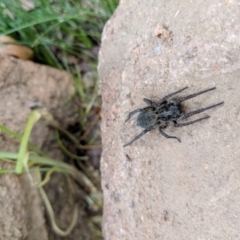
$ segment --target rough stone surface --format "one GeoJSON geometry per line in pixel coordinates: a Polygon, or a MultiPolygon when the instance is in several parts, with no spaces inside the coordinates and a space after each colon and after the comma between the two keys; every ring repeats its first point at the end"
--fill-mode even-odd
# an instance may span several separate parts
{"type": "Polygon", "coordinates": [[[239,1],[210,0],[204,1],[171,1],[155,0],[145,1],[123,0],[113,16],[105,26],[99,58],[99,71],[103,103],[102,116],[102,131],[103,151],[101,164],[102,176],[102,186],[104,193],[104,216],[103,231],[106,240],[124,239],[129,240],[163,239],[167,240],[190,239],[196,240],[207,239],[239,239],[240,233],[240,164],[239,160],[240,152],[240,107],[239,102],[240,80],[240,10],[239,1]],[[174,140],[169,140],[160,135],[157,130],[148,133],[129,147],[123,148],[123,145],[143,130],[136,126],[136,116],[126,123],[124,122],[129,111],[144,107],[143,98],[157,99],[186,86],[190,87],[183,95],[199,91],[216,85],[217,91],[188,100],[185,105],[188,111],[225,100],[225,105],[201,114],[200,116],[211,115],[211,119],[183,128],[168,127],[164,132],[181,137],[181,144],[174,140]]]}
{"type": "MultiPolygon", "coordinates": [[[[1,97],[0,110],[0,124],[20,134],[24,131],[25,125],[30,115],[31,109],[28,107],[34,103],[40,103],[56,116],[60,117],[66,114],[61,105],[73,92],[71,81],[66,73],[49,67],[39,65],[32,62],[18,60],[14,58],[0,56],[0,93],[1,97]]],[[[12,174],[0,175],[0,240],[20,240],[24,239],[35,240],[47,240],[48,236],[47,231],[45,226],[44,211],[37,189],[32,184],[28,176],[23,174],[20,178],[12,174]]],[[[48,128],[45,123],[40,121],[34,128],[31,136],[32,142],[40,148],[45,142],[50,133],[48,128]]],[[[10,151],[17,152],[20,143],[2,132],[0,132],[0,148],[2,152],[10,151]]],[[[0,169],[14,168],[2,161],[0,163],[0,169]]]]}

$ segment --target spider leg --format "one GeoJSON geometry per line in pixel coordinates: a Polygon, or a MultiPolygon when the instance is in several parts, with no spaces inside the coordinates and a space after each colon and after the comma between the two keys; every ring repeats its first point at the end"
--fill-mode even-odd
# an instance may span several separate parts
{"type": "Polygon", "coordinates": [[[180,123],[180,124],[176,122],[174,122],[174,126],[177,127],[181,127],[193,124],[202,120],[210,118],[210,116],[205,116],[207,117],[200,118],[196,120],[184,123],[180,123]]]}
{"type": "Polygon", "coordinates": [[[126,122],[136,113],[141,112],[145,109],[136,109],[136,110],[129,112],[128,116],[125,121],[126,122]]]}
{"type": "Polygon", "coordinates": [[[136,136],[128,143],[122,146],[125,147],[130,145],[141,137],[145,134],[155,128],[153,127],[149,127],[151,128],[146,129],[140,133],[140,134],[136,136]]]}
{"type": "Polygon", "coordinates": [[[225,102],[220,102],[220,103],[209,106],[208,107],[199,109],[189,113],[185,114],[183,118],[180,119],[185,119],[199,113],[203,112],[207,110],[218,106],[223,104],[225,102]]]}
{"type": "Polygon", "coordinates": [[[215,90],[217,88],[215,87],[201,91],[197,93],[192,94],[185,97],[180,98],[176,101],[179,103],[191,98],[193,98],[197,96],[205,93],[209,91],[215,90]]]}
{"type": "Polygon", "coordinates": [[[143,101],[148,105],[150,106],[145,108],[153,108],[153,109],[157,107],[157,103],[154,102],[148,99],[144,98],[143,101]]]}
{"type": "Polygon", "coordinates": [[[159,105],[163,103],[163,102],[174,95],[178,94],[179,93],[188,88],[189,87],[185,87],[185,88],[179,90],[168,95],[161,99],[158,103],[159,105]]]}
{"type": "Polygon", "coordinates": [[[147,107],[141,109],[137,109],[132,111],[128,114],[128,116],[125,121],[126,122],[136,113],[141,112],[145,111],[143,110],[154,108],[151,106],[147,107]]]}
{"type": "Polygon", "coordinates": [[[147,105],[152,106],[153,104],[154,103],[150,100],[145,98],[143,100],[147,105]]]}
{"type": "Polygon", "coordinates": [[[159,131],[161,135],[162,135],[166,138],[172,138],[176,139],[180,142],[182,141],[178,138],[174,136],[170,136],[163,132],[161,128],[162,127],[159,127],[159,131]]]}

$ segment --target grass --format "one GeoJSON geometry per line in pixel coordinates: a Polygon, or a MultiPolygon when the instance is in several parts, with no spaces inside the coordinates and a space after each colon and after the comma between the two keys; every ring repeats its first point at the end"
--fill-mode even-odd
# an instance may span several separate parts
{"type": "Polygon", "coordinates": [[[83,1],[79,0],[60,1],[42,0],[32,1],[36,4],[32,10],[27,12],[23,10],[19,0],[1,0],[0,7],[1,14],[0,19],[0,35],[9,35],[18,40],[18,43],[21,43],[33,49],[36,57],[36,60],[45,64],[59,68],[68,69],[68,61],[67,56],[71,55],[83,61],[87,61],[95,66],[97,63],[97,56],[90,50],[95,46],[99,46],[102,30],[105,23],[112,14],[117,5],[118,0],[87,0],[83,1]]]}
{"type": "MultiPolygon", "coordinates": [[[[48,184],[53,172],[61,172],[78,182],[83,189],[89,189],[88,193],[84,196],[87,203],[96,206],[95,209],[101,209],[101,203],[102,199],[99,199],[100,185],[96,186],[95,182],[100,182],[100,178],[96,180],[96,173],[88,170],[90,163],[88,162],[89,156],[80,156],[75,152],[69,151],[67,142],[71,142],[78,150],[84,151],[102,147],[97,143],[100,137],[98,132],[93,131],[100,120],[101,101],[98,95],[98,80],[96,72],[97,60],[97,55],[96,50],[100,47],[101,33],[105,23],[110,17],[117,6],[119,0],[67,0],[69,1],[40,0],[32,1],[34,5],[32,9],[24,10],[20,2],[16,0],[2,0],[0,4],[0,36],[8,35],[17,40],[17,44],[21,44],[31,48],[34,52],[34,61],[50,66],[68,71],[72,77],[75,88],[75,93],[70,100],[71,102],[80,103],[76,111],[78,116],[76,120],[79,128],[80,136],[70,132],[62,127],[60,123],[55,120],[51,113],[40,111],[32,111],[22,135],[16,133],[12,131],[5,126],[0,126],[1,131],[20,141],[18,153],[6,152],[0,152],[0,159],[11,163],[16,167],[11,170],[7,169],[1,169],[0,174],[12,173],[21,174],[26,171],[31,179],[31,172],[38,174],[38,183],[34,184],[38,187],[46,207],[53,230],[60,236],[64,236],[68,235],[76,224],[76,217],[77,205],[74,209],[73,219],[69,227],[65,232],[59,229],[55,223],[54,214],[42,185],[48,184]],[[48,123],[55,129],[56,140],[65,155],[74,160],[79,162],[82,171],[78,171],[71,165],[50,158],[34,145],[28,141],[33,128],[40,118],[45,118],[48,123]],[[82,74],[89,71],[93,74],[85,82],[82,74]],[[87,70],[82,69],[82,63],[88,66],[87,70]],[[42,180],[42,173],[46,177],[42,180]],[[94,198],[94,195],[99,197],[94,198]]],[[[91,223],[93,229],[96,229],[96,235],[101,235],[95,224],[91,223]]],[[[99,178],[100,173],[98,173],[97,178],[99,178]]],[[[98,219],[99,215],[94,218],[98,219]]]]}
{"type": "MultiPolygon", "coordinates": [[[[15,170],[3,169],[0,170],[1,174],[13,173],[20,174],[27,172],[29,177],[33,184],[38,188],[41,195],[51,222],[52,228],[57,234],[61,236],[65,236],[69,235],[72,230],[75,226],[77,222],[78,210],[78,205],[74,205],[74,212],[73,216],[72,221],[68,229],[64,231],[59,228],[58,227],[55,222],[55,217],[51,205],[45,192],[43,186],[50,180],[50,175],[54,172],[61,172],[73,176],[73,178],[77,178],[78,172],[71,166],[62,162],[54,160],[49,158],[43,153],[35,146],[29,142],[29,138],[32,130],[34,126],[41,117],[41,112],[33,111],[30,116],[25,128],[24,135],[20,136],[3,126],[0,126],[0,130],[6,133],[12,133],[11,135],[20,140],[20,147],[18,153],[4,152],[0,152],[0,159],[16,166],[15,170]],[[38,182],[35,184],[32,178],[32,173],[37,174],[38,178],[38,182]],[[40,154],[37,155],[31,153],[27,148],[31,148],[40,154]],[[44,180],[42,180],[41,175],[42,172],[46,172],[46,176],[44,180]]],[[[81,179],[85,178],[86,180],[87,177],[83,175],[81,179]]]]}

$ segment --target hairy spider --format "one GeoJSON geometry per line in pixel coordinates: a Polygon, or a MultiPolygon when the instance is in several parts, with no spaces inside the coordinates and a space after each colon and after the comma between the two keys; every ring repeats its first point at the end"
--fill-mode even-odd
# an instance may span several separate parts
{"type": "Polygon", "coordinates": [[[136,136],[128,143],[122,147],[125,147],[130,145],[141,137],[148,132],[158,127],[160,134],[167,138],[172,138],[177,140],[181,143],[180,139],[175,136],[170,136],[164,133],[162,129],[166,128],[172,121],[175,127],[181,127],[196,123],[202,120],[209,118],[211,116],[206,116],[195,120],[183,123],[179,123],[176,121],[185,119],[197,114],[218,106],[225,102],[222,102],[203,108],[187,113],[185,113],[181,103],[186,100],[193,98],[199,95],[216,89],[215,87],[208,89],[189,95],[185,97],[175,98],[170,98],[173,96],[183,91],[189,87],[186,87],[182,89],[172,93],[166,96],[159,101],[158,102],[154,102],[148,99],[144,98],[143,100],[148,106],[144,108],[135,110],[130,112],[125,122],[129,120],[135,113],[139,113],[137,120],[137,125],[145,129],[140,134],[136,136]]]}

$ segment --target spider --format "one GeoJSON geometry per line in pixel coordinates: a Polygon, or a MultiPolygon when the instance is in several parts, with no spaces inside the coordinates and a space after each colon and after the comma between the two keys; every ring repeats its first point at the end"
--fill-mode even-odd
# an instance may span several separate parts
{"type": "Polygon", "coordinates": [[[178,123],[177,121],[185,119],[190,117],[194,115],[205,111],[223,104],[225,102],[222,102],[203,108],[187,113],[183,110],[182,102],[189,99],[205,93],[217,89],[215,87],[208,89],[189,95],[185,97],[173,98],[171,97],[187,89],[189,87],[184,87],[186,88],[181,89],[166,96],[159,101],[155,102],[145,98],[143,100],[148,106],[144,108],[135,110],[129,113],[127,118],[125,122],[129,120],[135,113],[140,113],[137,118],[137,125],[145,129],[141,133],[136,136],[129,142],[122,147],[125,147],[130,145],[141,137],[148,132],[158,127],[160,134],[166,138],[170,138],[175,139],[180,142],[182,141],[178,137],[174,136],[170,136],[163,132],[163,129],[167,127],[171,121],[172,123],[173,121],[174,127],[181,127],[193,124],[202,120],[210,118],[210,116],[206,116],[195,120],[183,123],[178,123]]]}

